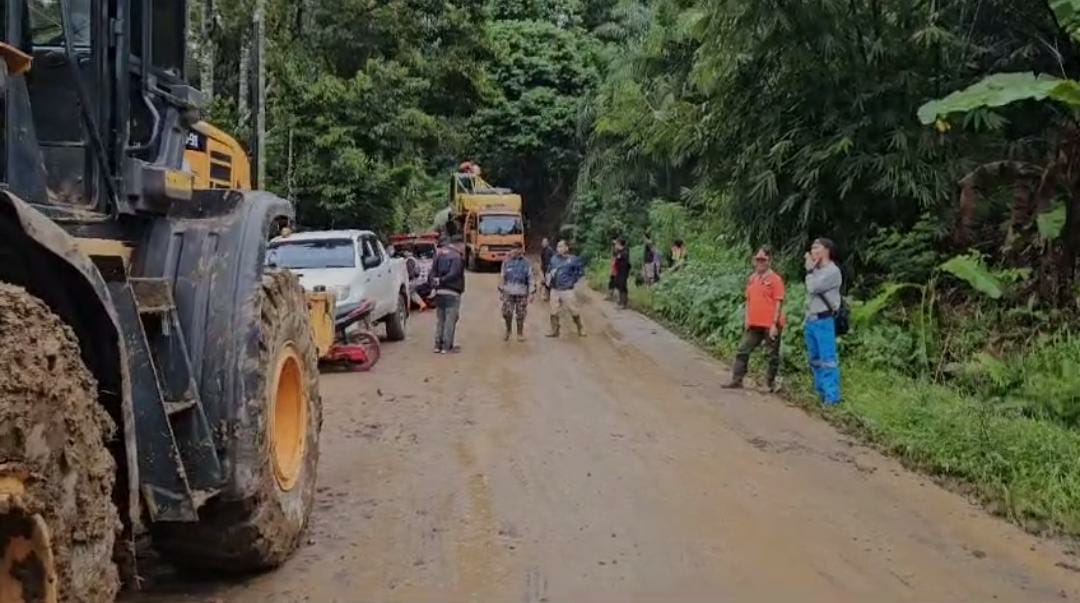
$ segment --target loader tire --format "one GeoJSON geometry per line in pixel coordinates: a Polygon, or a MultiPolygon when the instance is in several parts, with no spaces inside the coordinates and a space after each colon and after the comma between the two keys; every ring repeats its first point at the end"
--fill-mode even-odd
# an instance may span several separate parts
{"type": "Polygon", "coordinates": [[[0,601],[6,603],[31,602],[98,603],[113,602],[119,587],[118,571],[112,560],[114,542],[121,525],[112,497],[116,465],[106,446],[116,427],[97,399],[97,385],[83,362],[75,335],[42,301],[16,286],[0,283],[0,601]]]}
{"type": "Polygon", "coordinates": [[[155,528],[155,546],[174,562],[189,568],[229,573],[267,570],[282,564],[297,547],[308,521],[315,491],[322,413],[318,385],[317,355],[308,318],[308,312],[303,290],[293,273],[273,271],[264,275],[257,305],[260,328],[259,358],[240,361],[248,370],[258,372],[243,379],[255,378],[261,384],[258,403],[248,404],[244,421],[254,426],[259,458],[238,459],[236,472],[251,472],[257,484],[254,494],[243,500],[212,500],[199,510],[198,524],[158,524],[155,528]]]}

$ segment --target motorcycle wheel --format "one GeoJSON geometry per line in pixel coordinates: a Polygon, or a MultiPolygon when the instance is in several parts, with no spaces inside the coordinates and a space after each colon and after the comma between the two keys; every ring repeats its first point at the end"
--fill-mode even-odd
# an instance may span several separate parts
{"type": "Polygon", "coordinates": [[[374,367],[381,355],[381,349],[379,339],[374,333],[364,330],[350,334],[348,342],[352,345],[358,345],[363,347],[366,353],[367,358],[364,362],[353,366],[353,371],[367,371],[374,367]]]}

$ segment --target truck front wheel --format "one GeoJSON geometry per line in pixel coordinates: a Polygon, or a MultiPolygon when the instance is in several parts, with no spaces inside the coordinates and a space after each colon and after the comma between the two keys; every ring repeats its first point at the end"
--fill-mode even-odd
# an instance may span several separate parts
{"type": "Polygon", "coordinates": [[[386,331],[387,339],[395,342],[405,340],[407,335],[407,326],[409,307],[409,300],[405,292],[400,292],[398,296],[398,301],[395,310],[386,320],[386,331]]]}

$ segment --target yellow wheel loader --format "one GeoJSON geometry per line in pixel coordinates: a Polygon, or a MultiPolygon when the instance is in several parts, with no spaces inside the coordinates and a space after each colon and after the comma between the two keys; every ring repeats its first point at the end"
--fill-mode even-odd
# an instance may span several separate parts
{"type": "Polygon", "coordinates": [[[293,274],[263,268],[267,241],[294,218],[291,204],[269,193],[249,190],[249,163],[237,143],[201,120],[202,95],[185,80],[187,2],[180,0],[0,0],[0,124],[0,550],[0,602],[112,601],[122,582],[137,583],[136,536],[149,536],[155,548],[177,563],[220,571],[251,571],[277,566],[297,547],[314,497],[321,419],[315,346],[304,293],[293,274]]]}

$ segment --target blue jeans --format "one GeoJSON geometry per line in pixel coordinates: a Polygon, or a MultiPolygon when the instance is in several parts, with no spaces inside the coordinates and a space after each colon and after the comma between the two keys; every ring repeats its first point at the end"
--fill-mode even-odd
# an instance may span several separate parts
{"type": "Polygon", "coordinates": [[[435,333],[435,349],[450,351],[454,346],[456,327],[458,320],[461,300],[460,296],[446,295],[436,295],[435,304],[437,308],[437,321],[435,333]]]}
{"type": "Polygon", "coordinates": [[[840,376],[834,318],[830,317],[819,319],[808,319],[804,330],[808,356],[816,391],[826,405],[834,405],[839,403],[841,399],[840,386],[840,376]]]}

